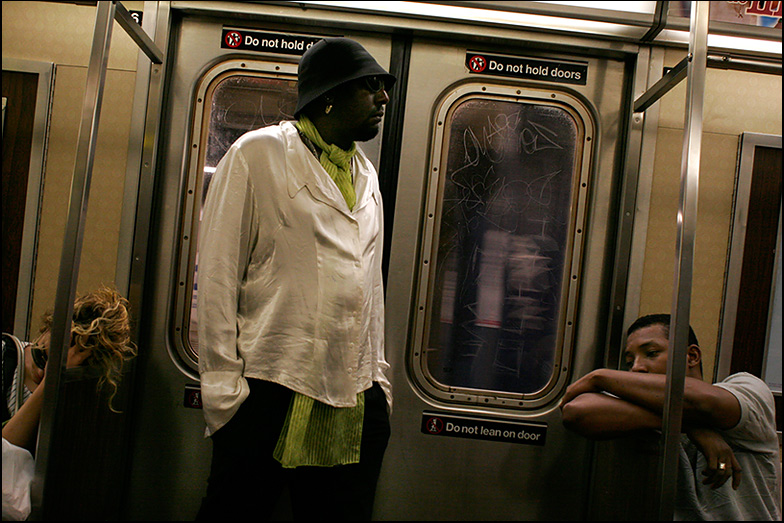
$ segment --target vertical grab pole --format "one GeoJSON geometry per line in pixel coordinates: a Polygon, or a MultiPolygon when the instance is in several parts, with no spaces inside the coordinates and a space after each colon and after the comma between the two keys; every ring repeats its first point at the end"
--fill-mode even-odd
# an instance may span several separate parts
{"type": "Polygon", "coordinates": [[[61,256],[50,342],[50,355],[46,373],[44,401],[40,420],[36,456],[35,473],[31,489],[32,516],[36,519],[56,519],[56,514],[47,514],[43,502],[53,474],[50,466],[52,445],[62,411],[58,406],[64,400],[60,396],[61,383],[65,374],[67,355],[70,345],[73,306],[78,276],[84,229],[104,84],[116,6],[115,2],[99,1],[98,5],[81,119],[65,234],[61,256]]]}
{"type": "Polygon", "coordinates": [[[709,2],[692,1],[691,6],[689,51],[689,60],[687,76],[687,94],[682,162],[681,167],[680,203],[677,219],[676,261],[669,343],[669,355],[667,365],[667,388],[663,413],[663,449],[659,481],[659,520],[673,520],[677,484],[683,396],[685,385],[694,248],[697,216],[698,188],[702,133],[704,92],[707,63],[707,45],[709,2]]]}

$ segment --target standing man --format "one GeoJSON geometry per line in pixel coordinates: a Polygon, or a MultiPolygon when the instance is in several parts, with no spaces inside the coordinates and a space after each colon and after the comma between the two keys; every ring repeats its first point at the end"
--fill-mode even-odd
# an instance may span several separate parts
{"type": "Polygon", "coordinates": [[[376,170],[355,143],[376,137],[389,99],[387,91],[395,81],[359,43],[346,38],[326,38],[313,45],[302,57],[298,72],[298,103],[293,120],[246,133],[234,143],[216,168],[203,209],[199,249],[199,368],[207,433],[213,441],[211,473],[198,519],[269,519],[284,486],[288,484],[295,519],[370,520],[377,480],[390,433],[388,411],[393,401],[384,353],[384,300],[381,268],[383,244],[383,211],[376,170]]]}
{"type": "MultiPolygon", "coordinates": [[[[681,443],[674,516],[676,520],[742,521],[747,520],[781,520],[780,493],[781,472],[773,395],[765,383],[749,373],[736,373],[713,385],[702,381],[701,353],[695,333],[690,327],[683,405],[683,434],[681,443]]],[[[598,369],[578,380],[568,388],[561,404],[564,426],[585,436],[597,439],[611,438],[640,431],[661,429],[663,408],[665,399],[670,317],[667,313],[641,317],[628,328],[624,357],[632,372],[598,369]]]]}

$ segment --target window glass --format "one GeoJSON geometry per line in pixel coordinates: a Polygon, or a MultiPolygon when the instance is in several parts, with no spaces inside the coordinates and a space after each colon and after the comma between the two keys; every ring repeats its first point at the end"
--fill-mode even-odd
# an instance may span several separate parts
{"type": "Polygon", "coordinates": [[[425,326],[421,366],[430,381],[442,390],[519,394],[537,393],[553,381],[560,356],[574,236],[583,137],[582,124],[568,107],[537,100],[529,101],[508,97],[475,96],[458,99],[446,113],[440,163],[439,192],[425,326]]]}
{"type": "MultiPolygon", "coordinates": [[[[289,79],[233,72],[216,78],[206,92],[204,119],[207,134],[202,140],[202,150],[198,161],[202,162],[202,167],[198,171],[203,177],[200,184],[202,188],[198,216],[205,199],[211,177],[217,165],[231,145],[243,134],[251,130],[293,119],[297,98],[297,83],[295,79],[289,79]]],[[[194,252],[192,263],[188,266],[193,268],[191,303],[189,319],[183,330],[187,331],[184,337],[187,342],[186,350],[195,362],[198,357],[197,296],[197,281],[198,253],[194,252]]],[[[193,224],[192,230],[198,231],[198,224],[193,224]]],[[[195,246],[198,241],[194,234],[192,241],[195,246]]]]}

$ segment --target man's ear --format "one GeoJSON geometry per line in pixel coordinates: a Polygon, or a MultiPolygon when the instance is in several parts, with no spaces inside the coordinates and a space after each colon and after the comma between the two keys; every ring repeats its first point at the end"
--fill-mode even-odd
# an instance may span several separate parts
{"type": "Polygon", "coordinates": [[[701,361],[701,350],[698,345],[690,345],[687,349],[687,364],[690,369],[699,365],[701,361]]]}

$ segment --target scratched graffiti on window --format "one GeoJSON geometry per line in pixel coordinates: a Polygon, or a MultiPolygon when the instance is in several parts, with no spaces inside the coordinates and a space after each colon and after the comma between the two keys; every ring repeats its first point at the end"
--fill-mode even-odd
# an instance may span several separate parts
{"type": "Polygon", "coordinates": [[[243,75],[231,75],[220,81],[212,92],[212,96],[209,105],[208,143],[205,153],[205,166],[207,174],[203,189],[203,198],[209,185],[209,174],[233,143],[246,132],[293,118],[297,97],[296,81],[243,75]]]}
{"type": "Polygon", "coordinates": [[[561,311],[565,260],[567,256],[575,181],[579,177],[576,155],[578,127],[571,114],[558,106],[487,99],[469,99],[456,107],[448,118],[440,209],[441,217],[435,265],[435,278],[426,358],[429,371],[438,381],[449,386],[530,394],[544,387],[552,376],[561,311]]]}

